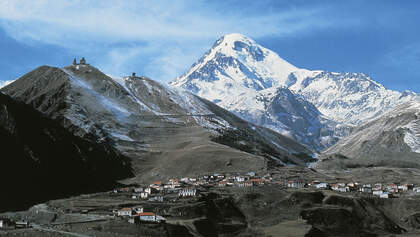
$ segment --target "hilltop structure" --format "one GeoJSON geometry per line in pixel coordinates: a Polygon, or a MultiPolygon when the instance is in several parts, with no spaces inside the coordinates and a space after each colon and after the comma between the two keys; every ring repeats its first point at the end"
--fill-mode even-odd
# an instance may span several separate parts
{"type": "Polygon", "coordinates": [[[79,63],[78,64],[76,58],[74,58],[73,63],[73,65],[90,65],[86,63],[86,60],[83,56],[79,63]]]}
{"type": "Polygon", "coordinates": [[[134,72],[132,72],[131,76],[125,76],[124,79],[140,79],[143,77],[141,76],[136,75],[136,73],[134,72]]]}

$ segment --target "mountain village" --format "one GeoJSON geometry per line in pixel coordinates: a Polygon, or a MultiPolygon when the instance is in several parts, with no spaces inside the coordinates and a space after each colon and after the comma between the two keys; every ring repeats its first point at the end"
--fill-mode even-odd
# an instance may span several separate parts
{"type": "MultiPolygon", "coordinates": [[[[142,199],[151,202],[177,202],[182,200],[198,198],[201,192],[205,192],[212,188],[247,188],[255,186],[272,185],[278,185],[282,188],[289,189],[324,190],[330,190],[334,192],[359,194],[379,198],[397,198],[405,194],[420,195],[420,188],[412,184],[378,183],[373,184],[356,182],[342,183],[333,183],[323,182],[316,180],[308,182],[300,179],[294,180],[274,180],[270,174],[259,175],[254,172],[250,172],[246,174],[227,174],[217,173],[200,176],[195,178],[185,177],[180,179],[176,178],[169,179],[168,182],[156,181],[147,186],[131,187],[124,187],[111,191],[109,195],[124,195],[128,198],[135,199],[142,199]]],[[[127,219],[129,223],[152,222],[166,222],[165,218],[140,206],[133,206],[124,208],[117,210],[112,210],[115,216],[127,219]]]]}
{"type": "MultiPolygon", "coordinates": [[[[346,183],[342,182],[330,183],[317,180],[310,181],[306,181],[302,179],[291,179],[283,180],[273,179],[270,174],[258,174],[254,172],[249,172],[245,174],[216,173],[195,177],[172,178],[165,182],[161,181],[155,181],[148,185],[140,185],[117,188],[108,192],[109,198],[123,198],[133,201],[137,200],[151,204],[185,202],[192,202],[196,201],[200,198],[201,194],[207,192],[211,189],[216,189],[235,188],[244,189],[261,186],[279,186],[283,189],[299,190],[299,189],[308,191],[315,190],[338,192],[343,194],[362,195],[375,198],[398,198],[404,195],[420,195],[420,186],[416,186],[412,184],[380,183],[371,183],[352,182],[346,183]]],[[[119,209],[112,209],[102,214],[107,214],[108,218],[125,220],[131,224],[164,223],[168,220],[165,217],[164,213],[157,213],[152,207],[150,210],[141,205],[128,205],[119,209]]],[[[23,228],[28,228],[32,225],[25,220],[12,220],[4,218],[0,220],[0,229],[23,228]]],[[[80,214],[88,214],[88,210],[82,210],[80,214]]]]}

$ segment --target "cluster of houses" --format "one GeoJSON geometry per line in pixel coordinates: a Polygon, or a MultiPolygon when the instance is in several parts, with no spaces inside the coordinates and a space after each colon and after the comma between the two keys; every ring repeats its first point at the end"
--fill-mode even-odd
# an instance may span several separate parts
{"type": "MultiPolygon", "coordinates": [[[[330,183],[318,181],[307,182],[303,180],[275,181],[269,174],[263,175],[258,175],[252,171],[246,174],[221,174],[217,173],[203,176],[196,178],[173,178],[166,182],[156,181],[144,187],[127,187],[118,189],[113,191],[115,193],[127,193],[133,199],[141,199],[153,202],[175,202],[184,198],[190,198],[200,196],[200,191],[204,187],[247,187],[265,185],[279,185],[285,188],[307,188],[331,190],[339,192],[358,192],[377,196],[381,198],[388,198],[397,197],[401,193],[410,191],[420,193],[420,187],[415,187],[411,184],[384,184],[380,183],[372,184],[363,184],[355,182],[345,183],[330,183]]],[[[158,223],[166,221],[164,217],[158,215],[152,212],[144,212],[143,207],[130,207],[115,211],[116,215],[123,218],[128,218],[129,223],[150,222],[158,223]]]]}
{"type": "Polygon", "coordinates": [[[30,227],[29,223],[26,221],[14,221],[10,219],[6,218],[0,217],[0,230],[3,229],[15,229],[26,228],[30,227]]]}
{"type": "Polygon", "coordinates": [[[324,189],[328,189],[339,192],[357,192],[374,195],[383,198],[387,198],[398,197],[402,193],[407,192],[411,192],[420,193],[420,187],[416,187],[412,184],[396,184],[392,183],[388,184],[379,183],[371,184],[363,184],[355,182],[345,183],[335,183],[331,184],[324,182],[314,181],[307,183],[305,181],[297,180],[290,180],[287,184],[287,188],[309,188],[324,189]]]}
{"type": "MultiPolygon", "coordinates": [[[[185,198],[191,198],[200,196],[201,187],[223,187],[227,186],[246,187],[258,185],[262,185],[271,183],[272,179],[270,175],[258,176],[253,172],[250,172],[245,175],[215,174],[206,175],[196,178],[173,178],[166,182],[156,181],[146,186],[140,187],[125,187],[113,190],[112,193],[117,194],[124,194],[133,199],[142,199],[151,202],[175,202],[185,198]]],[[[128,218],[129,223],[137,223],[142,221],[153,222],[165,222],[164,218],[152,212],[144,212],[142,207],[127,207],[120,210],[114,210],[114,215],[124,218],[128,218]]]]}
{"type": "Polygon", "coordinates": [[[124,218],[128,218],[128,222],[133,224],[143,222],[149,222],[162,223],[167,222],[165,218],[156,214],[152,212],[144,212],[144,208],[141,206],[137,206],[135,207],[127,208],[123,208],[117,211],[116,212],[116,216],[124,218]]]}
{"type": "Polygon", "coordinates": [[[193,187],[186,182],[182,181],[178,179],[174,178],[175,179],[170,179],[166,184],[161,181],[156,181],[148,186],[144,187],[128,187],[117,189],[112,192],[117,193],[130,193],[132,199],[143,199],[152,202],[177,201],[177,199],[187,197],[194,197],[199,195],[199,190],[195,187],[193,187]]]}
{"type": "Polygon", "coordinates": [[[257,176],[254,172],[250,172],[244,175],[216,174],[205,175],[197,178],[187,178],[185,177],[180,179],[176,178],[169,179],[169,181],[165,183],[161,181],[156,181],[145,187],[127,187],[114,190],[113,193],[130,193],[132,199],[142,199],[154,202],[175,201],[181,198],[195,197],[200,195],[200,187],[223,187],[228,186],[245,187],[268,184],[272,183],[272,179],[269,174],[262,176],[257,176]]]}

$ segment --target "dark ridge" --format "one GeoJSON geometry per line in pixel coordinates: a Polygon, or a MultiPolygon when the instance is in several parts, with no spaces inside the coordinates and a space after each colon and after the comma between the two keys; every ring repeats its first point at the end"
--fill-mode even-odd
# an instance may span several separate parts
{"type": "Polygon", "coordinates": [[[133,176],[130,160],[114,150],[108,140],[98,143],[76,136],[61,126],[59,122],[48,118],[29,106],[0,93],[0,138],[1,150],[0,163],[0,180],[2,184],[2,191],[0,197],[0,211],[20,210],[25,209],[37,203],[78,194],[96,192],[108,190],[118,185],[117,180],[133,176]]]}

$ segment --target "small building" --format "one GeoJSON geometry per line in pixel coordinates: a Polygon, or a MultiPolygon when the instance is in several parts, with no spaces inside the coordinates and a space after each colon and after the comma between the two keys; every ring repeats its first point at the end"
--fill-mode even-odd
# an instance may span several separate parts
{"type": "Polygon", "coordinates": [[[150,187],[156,188],[156,189],[161,186],[163,185],[162,181],[154,181],[151,185],[150,183],[150,187]]]}
{"type": "Polygon", "coordinates": [[[247,173],[247,175],[251,177],[255,176],[256,175],[255,172],[251,172],[253,171],[247,173]]]}
{"type": "Polygon", "coordinates": [[[371,184],[364,184],[363,186],[359,188],[359,191],[365,193],[372,193],[372,188],[371,184]]]}
{"type": "Polygon", "coordinates": [[[170,178],[169,183],[175,185],[179,185],[179,179],[175,178],[171,179],[170,178]]]}
{"type": "Polygon", "coordinates": [[[331,189],[335,191],[342,192],[348,192],[350,191],[349,187],[340,185],[341,184],[335,184],[331,186],[331,189]]]}
{"type": "Polygon", "coordinates": [[[378,196],[381,198],[388,198],[392,197],[392,194],[385,192],[381,194],[378,196]]]}
{"type": "Polygon", "coordinates": [[[181,189],[178,194],[179,197],[189,197],[196,196],[197,192],[197,190],[195,189],[181,189]]]}
{"type": "Polygon", "coordinates": [[[373,185],[372,190],[373,191],[378,191],[383,189],[382,184],[381,183],[377,183],[373,185]]]}
{"type": "Polygon", "coordinates": [[[375,195],[379,196],[383,194],[384,192],[381,190],[374,190],[373,193],[373,195],[375,195]]]}
{"type": "Polygon", "coordinates": [[[7,218],[0,218],[0,229],[14,229],[15,227],[15,223],[9,219],[7,218]]]}
{"type": "Polygon", "coordinates": [[[149,195],[149,193],[147,192],[142,192],[141,194],[140,192],[140,197],[143,199],[147,199],[149,195]]]}
{"type": "Polygon", "coordinates": [[[120,187],[119,192],[130,192],[130,188],[126,187],[122,188],[121,189],[120,187]]]}
{"type": "Polygon", "coordinates": [[[252,184],[255,185],[260,185],[264,184],[265,180],[260,178],[254,178],[250,179],[250,182],[254,183],[252,184]]]}
{"type": "Polygon", "coordinates": [[[140,220],[143,221],[147,221],[156,222],[157,218],[156,219],[156,214],[152,212],[142,212],[144,213],[139,213],[138,215],[140,220]]]}
{"type": "Polygon", "coordinates": [[[393,191],[398,190],[398,185],[397,185],[393,183],[389,184],[388,184],[386,188],[388,190],[395,190],[393,191]]]}
{"type": "Polygon", "coordinates": [[[218,184],[219,187],[225,187],[226,186],[228,182],[226,181],[220,181],[218,184]]]}
{"type": "Polygon", "coordinates": [[[118,211],[117,215],[120,216],[124,217],[125,216],[129,216],[129,218],[132,214],[132,209],[130,208],[123,208],[119,210],[118,211]]]}
{"type": "Polygon", "coordinates": [[[162,196],[156,196],[149,198],[148,201],[153,202],[163,202],[164,201],[164,197],[162,196]]]}
{"type": "Polygon", "coordinates": [[[328,184],[324,182],[320,182],[320,183],[315,184],[315,187],[318,189],[326,189],[328,186],[328,184]]]}
{"type": "Polygon", "coordinates": [[[288,181],[287,187],[290,188],[304,188],[306,185],[306,183],[302,181],[298,181],[290,180],[292,181],[288,181]]]}
{"type": "Polygon", "coordinates": [[[135,188],[132,190],[136,193],[140,193],[144,191],[145,190],[141,187],[137,187],[139,188],[135,188]]]}
{"type": "Polygon", "coordinates": [[[133,207],[132,210],[135,214],[143,213],[144,212],[144,208],[141,206],[135,206],[137,207],[133,207]]]}
{"type": "Polygon", "coordinates": [[[153,191],[151,187],[147,187],[149,188],[145,188],[144,191],[144,192],[150,194],[148,195],[152,194],[153,191]]]}
{"type": "Polygon", "coordinates": [[[406,184],[404,185],[398,185],[398,190],[401,191],[408,191],[408,185],[406,184]]]}
{"type": "Polygon", "coordinates": [[[244,182],[244,187],[249,187],[253,186],[253,183],[249,181],[245,181],[247,182],[244,182]]]}
{"type": "Polygon", "coordinates": [[[15,228],[19,229],[20,228],[28,228],[29,226],[29,222],[25,221],[18,221],[16,222],[15,223],[15,228]]]}
{"type": "Polygon", "coordinates": [[[80,65],[86,65],[86,61],[84,57],[82,57],[82,59],[80,61],[80,65]]]}

